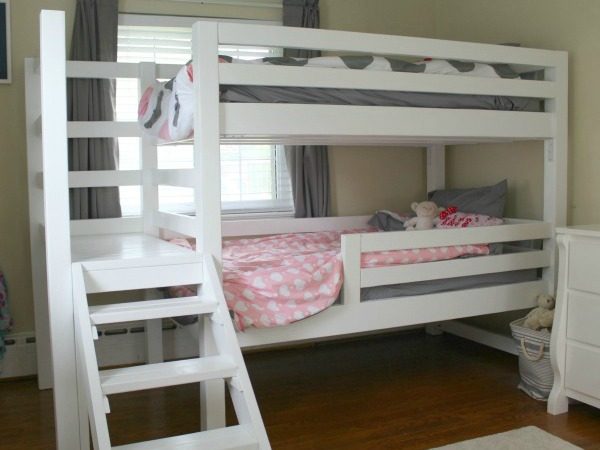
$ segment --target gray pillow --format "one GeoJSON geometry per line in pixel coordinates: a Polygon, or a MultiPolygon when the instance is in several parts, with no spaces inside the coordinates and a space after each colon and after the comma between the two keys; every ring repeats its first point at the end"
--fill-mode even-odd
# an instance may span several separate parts
{"type": "Polygon", "coordinates": [[[387,231],[404,231],[405,229],[403,222],[398,216],[382,210],[383,211],[378,211],[372,216],[368,222],[369,225],[376,227],[380,230],[387,231]]]}
{"type": "Polygon", "coordinates": [[[447,207],[450,206],[456,206],[460,212],[482,214],[494,217],[503,217],[507,191],[507,181],[506,179],[494,185],[469,189],[454,189],[433,191],[428,194],[428,198],[439,206],[447,207]]]}

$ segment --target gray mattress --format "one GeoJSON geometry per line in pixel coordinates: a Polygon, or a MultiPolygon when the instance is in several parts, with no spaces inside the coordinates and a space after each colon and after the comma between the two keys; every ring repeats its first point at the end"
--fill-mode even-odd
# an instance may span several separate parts
{"type": "Polygon", "coordinates": [[[416,107],[468,109],[475,109],[537,112],[542,110],[541,102],[537,99],[518,97],[475,95],[443,94],[370,90],[308,88],[259,86],[234,86],[221,86],[221,102],[250,103],[286,103],[309,104],[347,105],[416,107]]]}
{"type": "Polygon", "coordinates": [[[452,278],[409,283],[368,288],[361,289],[361,300],[374,300],[387,298],[431,294],[441,292],[488,287],[497,285],[524,282],[538,279],[536,268],[527,270],[522,270],[452,278]]]}

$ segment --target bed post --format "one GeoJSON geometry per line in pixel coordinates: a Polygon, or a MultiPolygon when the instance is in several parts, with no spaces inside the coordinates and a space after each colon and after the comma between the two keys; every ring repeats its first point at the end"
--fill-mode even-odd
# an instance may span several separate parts
{"type": "MultiPolygon", "coordinates": [[[[154,179],[154,172],[158,168],[157,155],[157,147],[148,136],[143,134],[140,140],[140,153],[139,158],[141,162],[142,178],[142,189],[141,196],[143,227],[144,233],[155,236],[160,234],[154,218],[156,213],[159,209],[159,200],[158,187],[154,179]]],[[[147,320],[145,324],[146,348],[146,363],[159,363],[164,361],[162,319],[147,320]]],[[[146,87],[151,86],[156,79],[156,64],[152,62],[142,62],[139,66],[139,76],[138,83],[140,95],[146,87]]],[[[153,293],[145,292],[145,299],[153,299],[153,293]]]]}
{"type": "MultiPolygon", "coordinates": [[[[435,190],[444,189],[445,187],[445,145],[441,144],[432,144],[427,146],[426,151],[426,189],[427,193],[435,190]]],[[[425,325],[425,331],[431,335],[439,335],[444,334],[440,323],[431,323],[425,325]]]]}
{"type": "MultiPolygon", "coordinates": [[[[567,176],[568,154],[568,54],[564,52],[554,67],[545,71],[545,79],[556,83],[557,92],[555,98],[551,100],[546,100],[545,111],[554,113],[556,119],[554,138],[545,141],[544,146],[544,220],[551,223],[556,227],[566,225],[567,219],[567,176]]],[[[551,362],[555,380],[563,380],[565,369],[565,349],[566,343],[560,332],[553,332],[551,338],[551,362]]],[[[549,250],[551,257],[551,266],[544,270],[543,276],[547,283],[549,292],[554,293],[556,287],[557,267],[558,260],[556,238],[545,240],[544,247],[549,250]]],[[[566,412],[568,408],[568,402],[561,382],[555,382],[548,400],[547,411],[551,414],[560,414],[566,412]]],[[[556,312],[554,322],[556,331],[563,326],[567,318],[565,308],[559,302],[556,306],[556,312]]],[[[569,258],[566,254],[566,243],[562,239],[563,253],[560,258],[569,258]]]]}
{"type": "MultiPolygon", "coordinates": [[[[544,196],[543,219],[556,227],[565,226],[567,221],[567,176],[568,154],[568,54],[564,52],[553,67],[545,70],[545,80],[556,82],[556,95],[553,99],[545,101],[545,110],[555,115],[555,128],[554,137],[544,141],[544,196]]],[[[548,239],[543,246],[550,251],[552,264],[545,270],[543,275],[548,284],[549,292],[554,292],[556,286],[557,260],[555,239],[548,239]]]]}
{"type": "Polygon", "coordinates": [[[43,172],[42,147],[40,128],[41,101],[39,63],[40,62],[28,57],[25,61],[27,144],[30,238],[33,291],[34,301],[37,368],[38,388],[43,389],[52,389],[52,368],[49,324],[48,295],[47,291],[43,225],[44,221],[43,192],[40,176],[43,172]]]}
{"type": "MultiPolygon", "coordinates": [[[[194,165],[196,185],[195,190],[196,228],[195,234],[197,251],[207,256],[212,255],[218,263],[217,270],[221,273],[222,240],[221,229],[220,143],[218,49],[218,24],[213,22],[200,22],[193,25],[192,51],[195,97],[197,101],[195,106],[194,127],[195,132],[194,145],[194,165]]],[[[200,389],[201,401],[201,424],[202,430],[225,427],[225,387],[222,380],[201,383],[200,389]]],[[[215,347],[208,316],[199,321],[200,333],[200,356],[214,354],[215,347]]]]}
{"type": "Polygon", "coordinates": [[[341,236],[341,252],[343,264],[343,268],[344,280],[342,286],[342,303],[345,307],[360,304],[361,284],[360,278],[361,272],[361,234],[349,234],[341,236]]]}
{"type": "MultiPolygon", "coordinates": [[[[147,135],[142,134],[140,141],[140,157],[142,173],[142,213],[144,234],[149,234],[154,236],[158,236],[158,229],[155,224],[154,215],[159,210],[158,187],[154,182],[154,172],[157,168],[157,150],[156,146],[147,135]]],[[[139,66],[139,91],[141,95],[146,87],[151,86],[156,79],[156,67],[154,62],[142,62],[139,66]]]]}
{"type": "Polygon", "coordinates": [[[426,183],[427,192],[430,192],[434,190],[443,189],[445,186],[445,146],[441,144],[435,144],[433,145],[429,145],[426,150],[427,154],[427,162],[426,175],[427,179],[426,183]]]}
{"type": "Polygon", "coordinates": [[[56,443],[58,449],[81,449],[86,439],[80,439],[80,423],[76,367],[74,328],[74,313],[72,293],[69,206],[67,141],[66,70],[65,16],[63,11],[42,11],[40,18],[40,57],[42,140],[43,147],[45,234],[53,237],[46,240],[46,261],[51,349],[54,363],[53,368],[56,443]]]}

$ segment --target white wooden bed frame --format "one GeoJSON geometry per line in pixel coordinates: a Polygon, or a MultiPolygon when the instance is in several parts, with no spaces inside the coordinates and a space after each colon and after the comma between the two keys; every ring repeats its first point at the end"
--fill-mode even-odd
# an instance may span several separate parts
{"type": "MultiPolygon", "coordinates": [[[[511,220],[508,225],[480,228],[347,235],[341,238],[345,280],[341,302],[312,318],[281,328],[249,330],[238,335],[242,347],[297,341],[454,319],[531,307],[535,293],[554,290],[555,266],[553,228],[566,223],[567,131],[567,54],[563,52],[408,37],[200,21],[193,28],[193,57],[197,97],[193,169],[165,170],[157,169],[156,149],[133,122],[66,122],[65,78],[136,78],[143,87],[156,78],[172,77],[178,68],[170,65],[66,61],[63,12],[42,11],[40,60],[26,60],[27,121],[32,258],[39,377],[42,388],[54,385],[59,448],[74,448],[77,416],[71,268],[72,262],[84,262],[101,271],[104,260],[123,259],[125,265],[148,260],[166,263],[182,253],[160,239],[167,232],[196,237],[199,251],[221,257],[221,237],[346,228],[364,225],[368,217],[221,221],[219,143],[268,143],[423,146],[427,149],[427,190],[444,187],[444,148],[448,144],[544,140],[544,221],[511,220]],[[544,69],[545,81],[478,78],[424,74],[341,71],[335,69],[217,64],[218,44],[253,45],[440,58],[511,64],[521,70],[544,69]],[[443,93],[524,96],[545,100],[545,112],[523,112],[363,106],[219,103],[219,83],[234,84],[377,89],[443,93]],[[360,252],[436,246],[514,241],[544,238],[544,250],[394,267],[360,269],[360,252]],[[419,296],[360,302],[360,289],[364,287],[543,267],[543,280],[419,296]],[[140,137],[141,170],[122,171],[67,172],[67,137],[140,137]],[[142,185],[142,216],[69,222],[68,187],[122,186],[142,185]],[[196,217],[158,211],[158,184],[192,187],[196,190],[196,217]]],[[[123,281],[123,288],[153,288],[151,276],[142,274],[123,281]]]]}

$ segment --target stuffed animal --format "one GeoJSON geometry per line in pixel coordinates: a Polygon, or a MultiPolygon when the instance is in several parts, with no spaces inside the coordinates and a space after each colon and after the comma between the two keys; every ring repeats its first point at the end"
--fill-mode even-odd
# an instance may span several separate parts
{"type": "Polygon", "coordinates": [[[404,226],[406,230],[423,230],[432,229],[440,220],[437,214],[444,208],[439,208],[434,202],[428,201],[421,202],[413,202],[411,205],[412,210],[416,213],[416,217],[413,217],[405,222],[404,226]]]}
{"type": "Polygon", "coordinates": [[[553,324],[555,300],[553,296],[545,294],[540,294],[537,298],[538,307],[535,308],[528,313],[523,324],[524,327],[535,330],[539,330],[543,328],[551,328],[553,324]]]}

